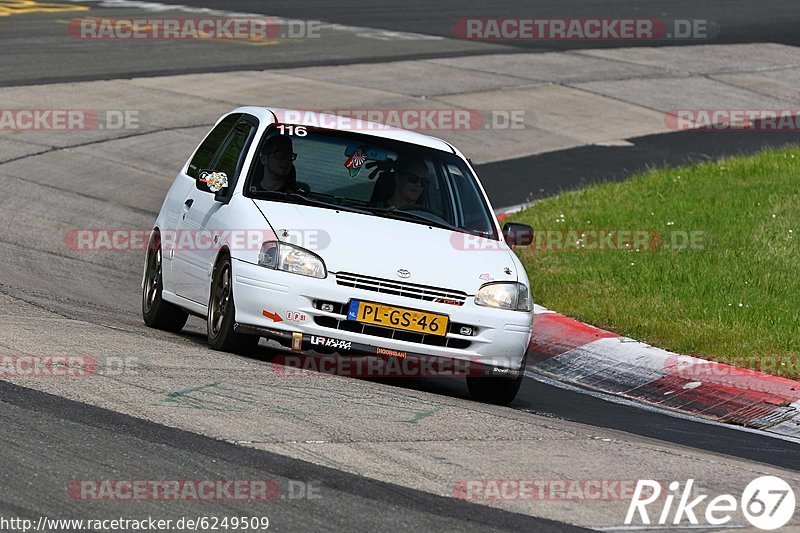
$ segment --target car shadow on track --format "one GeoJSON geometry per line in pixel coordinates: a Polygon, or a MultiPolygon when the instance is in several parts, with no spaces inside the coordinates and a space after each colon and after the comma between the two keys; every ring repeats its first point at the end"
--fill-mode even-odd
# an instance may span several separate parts
{"type": "MultiPolygon", "coordinates": [[[[286,367],[285,375],[289,376],[297,372],[315,372],[349,379],[365,381],[397,388],[434,394],[459,399],[471,400],[464,377],[460,375],[437,377],[403,376],[382,377],[342,374],[314,362],[314,358],[330,358],[330,355],[299,355],[275,342],[261,339],[257,347],[235,355],[260,362],[286,367]],[[305,360],[310,360],[306,365],[305,360]]],[[[179,336],[195,345],[208,348],[206,333],[202,331],[200,322],[191,321],[179,336]]],[[[530,409],[534,406],[521,391],[518,397],[509,407],[517,409],[530,409]]]]}

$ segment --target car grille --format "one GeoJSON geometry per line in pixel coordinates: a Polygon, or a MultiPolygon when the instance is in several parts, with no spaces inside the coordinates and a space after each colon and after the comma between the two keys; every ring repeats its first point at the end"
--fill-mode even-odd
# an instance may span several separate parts
{"type": "Polygon", "coordinates": [[[461,306],[466,300],[467,294],[460,291],[407,283],[348,273],[336,273],[336,280],[338,285],[381,293],[407,297],[422,300],[461,306]]]}

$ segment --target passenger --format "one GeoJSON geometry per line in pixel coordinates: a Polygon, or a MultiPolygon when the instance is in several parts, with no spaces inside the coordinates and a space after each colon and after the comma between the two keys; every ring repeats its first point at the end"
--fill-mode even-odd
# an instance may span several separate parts
{"type": "Polygon", "coordinates": [[[409,157],[398,160],[396,171],[392,174],[393,180],[392,186],[386,188],[382,198],[377,198],[375,203],[378,207],[393,208],[400,208],[417,205],[424,191],[430,183],[428,176],[428,168],[424,161],[420,158],[409,157]]]}

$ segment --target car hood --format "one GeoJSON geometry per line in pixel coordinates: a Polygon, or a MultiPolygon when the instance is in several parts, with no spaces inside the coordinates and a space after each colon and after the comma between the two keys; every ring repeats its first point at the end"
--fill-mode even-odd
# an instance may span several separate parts
{"type": "Polygon", "coordinates": [[[490,281],[518,281],[520,264],[505,243],[435,227],[393,219],[344,211],[274,201],[254,200],[280,240],[309,249],[322,257],[329,272],[344,272],[463,291],[473,296],[480,286],[490,281]]]}

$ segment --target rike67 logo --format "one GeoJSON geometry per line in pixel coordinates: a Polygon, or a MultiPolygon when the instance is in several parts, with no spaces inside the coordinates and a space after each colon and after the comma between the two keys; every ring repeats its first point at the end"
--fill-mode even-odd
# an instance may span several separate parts
{"type": "Polygon", "coordinates": [[[638,523],[646,525],[655,524],[661,525],[686,526],[686,521],[691,526],[724,526],[732,521],[738,510],[751,525],[762,530],[776,530],[786,525],[793,518],[796,503],[794,491],[789,484],[782,479],[774,476],[762,476],[752,481],[747,485],[739,498],[729,494],[720,495],[709,499],[710,495],[701,493],[694,486],[694,479],[688,479],[682,488],[679,481],[671,481],[665,494],[661,482],[650,480],[639,480],[636,487],[624,521],[625,525],[638,523]]]}

